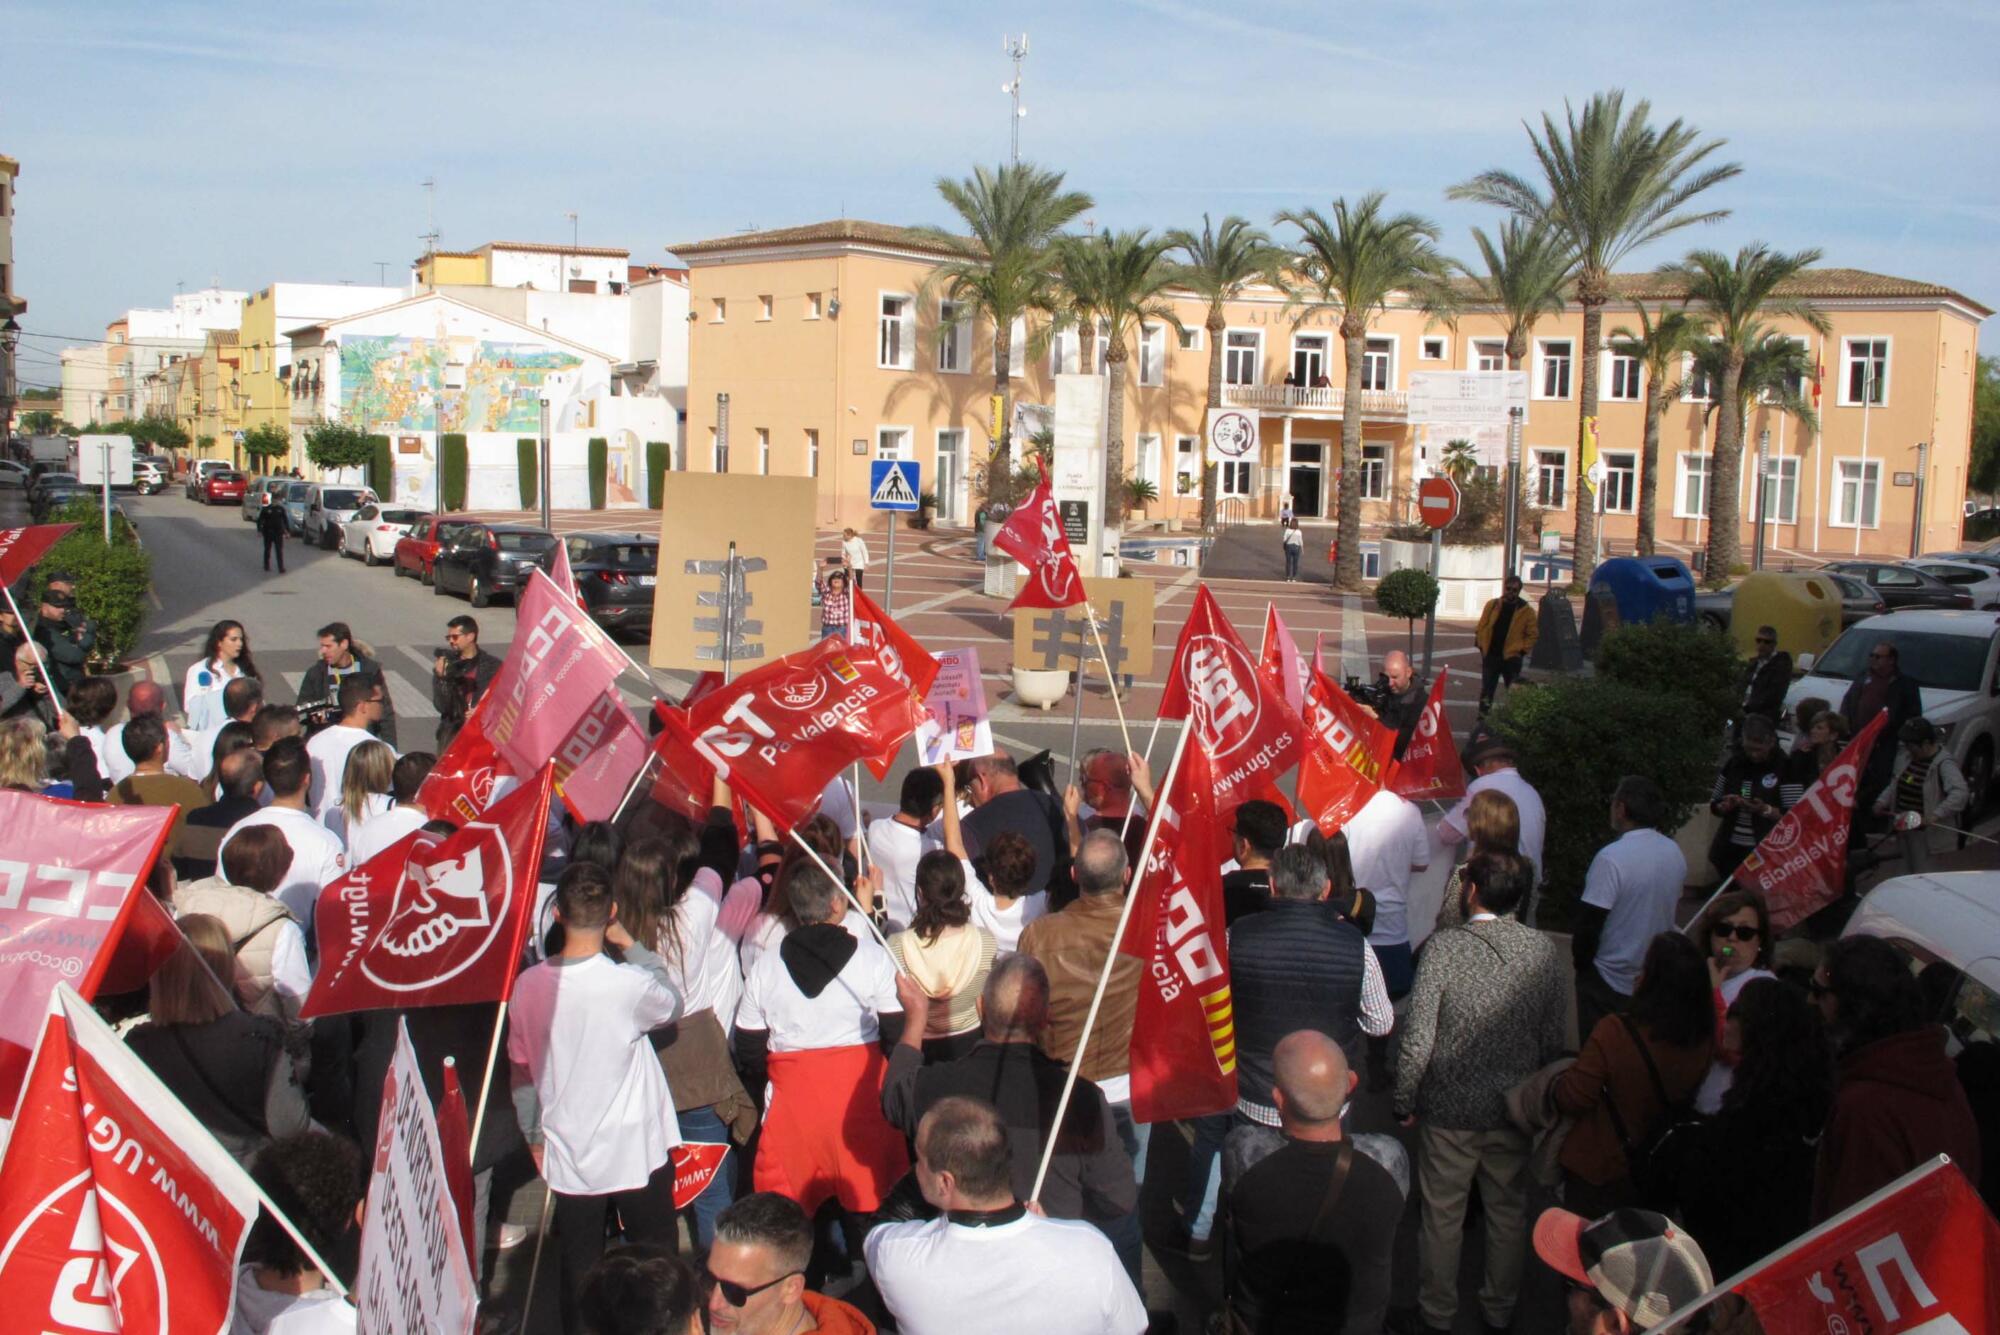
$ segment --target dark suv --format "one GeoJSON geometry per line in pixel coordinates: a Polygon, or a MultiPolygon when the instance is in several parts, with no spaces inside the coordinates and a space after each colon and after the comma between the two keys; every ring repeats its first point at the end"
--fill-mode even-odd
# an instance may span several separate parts
{"type": "Polygon", "coordinates": [[[514,596],[558,541],[548,530],[526,525],[473,522],[459,527],[439,550],[433,566],[432,588],[435,594],[463,593],[474,607],[486,607],[495,594],[514,596]]]}
{"type": "MultiPolygon", "coordinates": [[[[593,531],[566,535],[563,539],[580,599],[595,620],[607,629],[631,628],[649,632],[652,619],[659,539],[635,532],[593,531]]],[[[553,551],[542,561],[545,568],[553,558],[553,551]]]]}

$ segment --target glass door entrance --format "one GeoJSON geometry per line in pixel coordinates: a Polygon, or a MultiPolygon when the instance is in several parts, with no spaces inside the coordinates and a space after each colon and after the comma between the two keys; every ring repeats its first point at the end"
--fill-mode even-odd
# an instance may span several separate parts
{"type": "Polygon", "coordinates": [[[1321,442],[1294,440],[1290,448],[1287,477],[1287,489],[1292,498],[1294,511],[1301,519],[1322,517],[1325,512],[1323,489],[1325,444],[1321,442]]]}

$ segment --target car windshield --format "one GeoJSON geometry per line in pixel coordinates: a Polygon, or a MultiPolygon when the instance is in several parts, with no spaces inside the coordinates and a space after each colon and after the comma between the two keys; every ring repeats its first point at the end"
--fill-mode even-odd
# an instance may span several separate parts
{"type": "Polygon", "coordinates": [[[291,484],[288,488],[286,494],[287,501],[304,503],[309,497],[311,485],[300,482],[291,484]]]}
{"type": "Polygon", "coordinates": [[[653,573],[657,564],[657,546],[650,544],[626,544],[599,549],[592,553],[592,560],[614,570],[653,573]]]}
{"type": "Polygon", "coordinates": [[[1852,680],[1866,672],[1869,651],[1879,642],[1895,646],[1901,672],[1925,688],[1962,692],[1978,691],[1989,652],[1992,637],[1906,630],[1880,624],[1869,627],[1857,627],[1844,632],[1812,667],[1814,675],[1852,680]]]}
{"type": "Polygon", "coordinates": [[[357,508],[369,498],[369,492],[361,489],[344,489],[336,488],[322,491],[322,502],[323,508],[335,510],[352,510],[357,508]]]}
{"type": "Polygon", "coordinates": [[[383,510],[379,516],[379,522],[386,524],[412,524],[425,517],[422,511],[403,509],[401,510],[383,510]]]}
{"type": "Polygon", "coordinates": [[[211,475],[214,480],[227,483],[236,483],[244,481],[244,476],[240,474],[231,472],[218,472],[211,475]]]}
{"type": "Polygon", "coordinates": [[[542,533],[500,531],[493,534],[501,551],[532,554],[540,554],[553,546],[556,540],[553,535],[542,533]]]}

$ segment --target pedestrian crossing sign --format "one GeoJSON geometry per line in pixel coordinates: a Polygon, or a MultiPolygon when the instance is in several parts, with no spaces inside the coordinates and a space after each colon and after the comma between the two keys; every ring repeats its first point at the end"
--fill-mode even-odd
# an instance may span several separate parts
{"type": "Polygon", "coordinates": [[[871,460],[870,506],[878,510],[913,512],[919,510],[919,467],[916,461],[892,460],[871,460]]]}

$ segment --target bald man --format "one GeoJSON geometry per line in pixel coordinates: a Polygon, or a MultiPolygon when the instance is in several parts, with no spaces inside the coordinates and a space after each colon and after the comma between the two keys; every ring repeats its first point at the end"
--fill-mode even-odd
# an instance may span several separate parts
{"type": "MultiPolygon", "coordinates": [[[[207,777],[206,757],[198,757],[180,725],[166,718],[166,693],[159,684],[149,679],[141,679],[128,689],[126,708],[128,719],[146,715],[160,717],[165,725],[168,737],[166,771],[199,783],[207,777]]],[[[126,754],[122,741],[125,722],[107,730],[105,750],[108,771],[105,777],[108,785],[115,785],[132,774],[136,767],[126,754]]]]}
{"type": "Polygon", "coordinates": [[[1426,692],[1416,678],[1410,659],[1404,651],[1390,650],[1383,658],[1382,670],[1375,687],[1376,704],[1369,709],[1382,723],[1397,730],[1393,757],[1402,758],[1426,703],[1426,692]]]}
{"type": "Polygon", "coordinates": [[[1338,1042],[1315,1030],[1299,1030],[1280,1040],[1274,1052],[1275,1096],[1282,1128],[1249,1125],[1231,1132],[1224,1149],[1222,1209],[1225,1293],[1240,1329],[1382,1330],[1389,1302],[1391,1253],[1408,1183],[1408,1157],[1394,1138],[1379,1135],[1347,1136],[1340,1118],[1357,1081],[1338,1042]]]}

